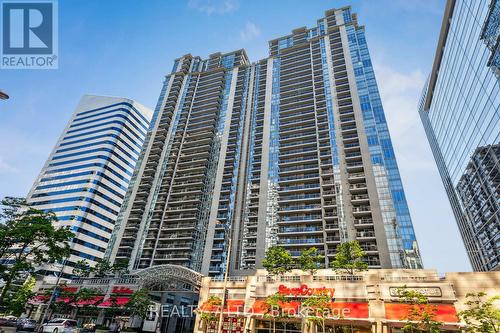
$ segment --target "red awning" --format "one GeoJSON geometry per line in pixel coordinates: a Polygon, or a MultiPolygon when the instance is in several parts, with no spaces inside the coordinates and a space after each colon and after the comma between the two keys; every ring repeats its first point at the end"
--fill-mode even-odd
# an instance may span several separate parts
{"type": "Polygon", "coordinates": [[[129,302],[130,298],[131,297],[110,297],[108,298],[98,305],[98,307],[106,307],[123,306],[127,304],[129,302]]]}
{"type": "MultiPolygon", "coordinates": [[[[457,312],[453,304],[430,304],[425,306],[430,306],[434,307],[435,311],[435,320],[442,322],[453,323],[458,322],[457,312]]],[[[408,304],[400,303],[385,303],[385,315],[386,319],[393,320],[398,320],[402,321],[406,320],[412,305],[408,304]]]]}
{"type": "Polygon", "coordinates": [[[78,287],[64,287],[61,289],[65,292],[72,293],[76,293],[78,291],[78,287]]]}
{"type": "Polygon", "coordinates": [[[97,305],[96,304],[104,299],[104,296],[96,296],[87,300],[81,300],[77,302],[76,301],[76,306],[97,305]]]}
{"type": "Polygon", "coordinates": [[[50,298],[50,296],[46,295],[37,295],[28,300],[28,304],[35,305],[43,304],[49,300],[50,298]]]}
{"type": "Polygon", "coordinates": [[[68,297],[59,297],[54,301],[59,302],[69,303],[72,299],[68,297]]]}

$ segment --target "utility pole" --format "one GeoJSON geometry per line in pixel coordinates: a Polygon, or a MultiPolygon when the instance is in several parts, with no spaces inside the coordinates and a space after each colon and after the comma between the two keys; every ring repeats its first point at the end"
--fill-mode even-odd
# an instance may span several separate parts
{"type": "Polygon", "coordinates": [[[221,305],[221,309],[219,317],[218,327],[217,332],[220,333],[222,332],[223,319],[224,307],[226,300],[227,283],[229,271],[229,267],[231,252],[231,245],[232,235],[229,236],[227,256],[224,277],[223,292],[221,305]]]}
{"type": "Polygon", "coordinates": [[[57,291],[61,277],[61,276],[66,265],[66,259],[64,259],[63,263],[56,280],[55,286],[52,292],[49,300],[47,304],[47,307],[41,320],[41,324],[43,325],[46,318],[49,310],[57,291]]]}

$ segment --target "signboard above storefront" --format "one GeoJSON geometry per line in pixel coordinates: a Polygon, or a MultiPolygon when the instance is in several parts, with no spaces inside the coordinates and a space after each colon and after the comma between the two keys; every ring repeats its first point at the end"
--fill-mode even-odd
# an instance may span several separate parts
{"type": "MultiPolygon", "coordinates": [[[[440,297],[442,296],[442,292],[440,287],[406,287],[405,290],[416,292],[424,296],[429,297],[440,297]]],[[[390,287],[389,290],[390,296],[396,297],[400,297],[400,293],[401,287],[390,287]]]]}

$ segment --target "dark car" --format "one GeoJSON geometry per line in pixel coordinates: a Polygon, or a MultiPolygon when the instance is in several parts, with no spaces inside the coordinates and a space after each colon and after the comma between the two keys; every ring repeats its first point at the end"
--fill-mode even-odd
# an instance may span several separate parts
{"type": "Polygon", "coordinates": [[[37,325],[37,321],[32,319],[26,318],[22,318],[18,319],[16,327],[17,329],[17,331],[27,331],[34,332],[36,329],[37,325]]]}
{"type": "Polygon", "coordinates": [[[17,318],[13,316],[8,316],[4,317],[0,317],[0,326],[9,327],[16,327],[17,323],[17,318]]]}

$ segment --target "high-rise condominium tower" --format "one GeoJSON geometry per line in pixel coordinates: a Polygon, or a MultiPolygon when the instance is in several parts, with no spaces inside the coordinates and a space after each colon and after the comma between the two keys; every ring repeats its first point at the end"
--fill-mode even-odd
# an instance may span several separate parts
{"type": "Polygon", "coordinates": [[[448,0],[432,71],[422,97],[419,110],[427,135],[466,248],[474,270],[481,271],[500,269],[500,78],[500,1],[496,0],[458,1],[448,0]]]}
{"type": "Polygon", "coordinates": [[[290,35],[270,41],[270,57],[251,64],[243,50],[222,54],[213,54],[207,59],[186,55],[176,60],[171,73],[167,75],[155,112],[157,116],[130,199],[124,207],[109,250],[110,258],[131,258],[131,268],[143,268],[164,264],[179,264],[210,275],[220,275],[225,269],[225,259],[230,251],[230,269],[234,275],[260,266],[266,251],[272,245],[281,245],[296,257],[302,249],[315,247],[324,254],[327,268],[338,245],[349,240],[357,240],[366,252],[370,267],[421,267],[413,229],[368,51],[363,27],[358,26],[356,16],[347,8],[327,11],[316,27],[295,29],[290,35]],[[232,238],[232,248],[229,252],[229,238],[232,238]]]}
{"type": "MultiPolygon", "coordinates": [[[[71,242],[71,255],[65,263],[64,276],[71,274],[74,263],[84,259],[93,265],[97,259],[103,258],[110,237],[142,147],[152,115],[151,110],[130,99],[87,95],[83,97],[28,195],[28,203],[35,208],[54,212],[58,218],[60,226],[69,226],[75,235],[71,242]]],[[[41,269],[49,271],[62,269],[58,267],[47,266],[41,269]]]]}

